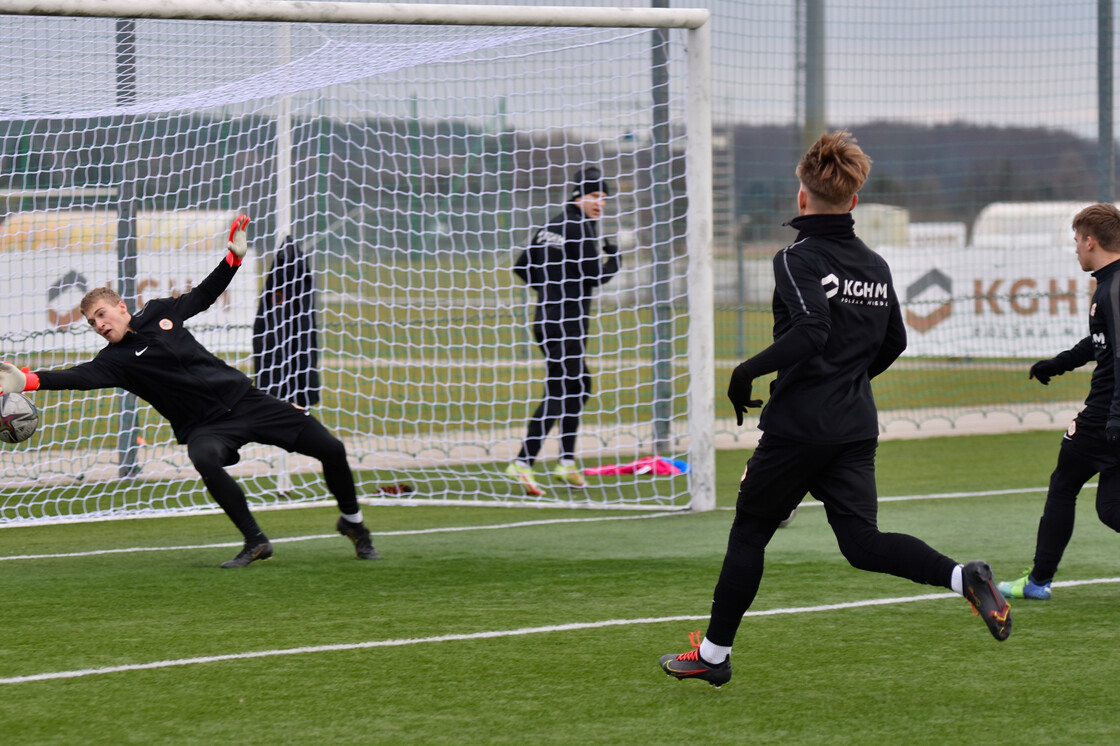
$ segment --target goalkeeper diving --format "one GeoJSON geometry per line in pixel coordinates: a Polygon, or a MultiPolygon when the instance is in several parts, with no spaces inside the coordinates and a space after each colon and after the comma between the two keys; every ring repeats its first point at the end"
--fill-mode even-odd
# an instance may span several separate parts
{"type": "Polygon", "coordinates": [[[221,360],[196,340],[184,323],[210,307],[228,287],[247,253],[247,216],[239,215],[230,228],[225,257],[201,283],[179,297],[154,299],[132,314],[118,293],[108,287],[97,287],[84,296],[78,308],[93,330],[109,342],[92,360],[66,369],[33,371],[6,362],[0,363],[0,394],[41,390],[88,390],[121,387],[147,402],[169,421],[178,442],[187,446],[188,455],[212,496],[245,538],[242,550],[221,567],[239,568],[272,557],[273,547],[251,513],[244,491],[224,468],[239,462],[239,448],[250,442],[272,445],[317,459],[322,463],[324,478],[341,511],[335,530],[352,541],[358,559],[380,559],[363,519],[344,444],[307,411],[259,390],[245,374],[221,360]]]}

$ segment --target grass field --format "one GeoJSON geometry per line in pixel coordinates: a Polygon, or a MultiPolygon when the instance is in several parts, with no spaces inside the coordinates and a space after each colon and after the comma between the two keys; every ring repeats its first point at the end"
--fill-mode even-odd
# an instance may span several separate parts
{"type": "MultiPolygon", "coordinates": [[[[667,678],[656,667],[659,654],[687,650],[686,632],[703,627],[732,515],[727,511],[676,515],[517,509],[367,507],[383,562],[354,561],[345,540],[331,532],[335,512],[326,508],[261,512],[260,520],[275,542],[276,558],[236,572],[216,567],[236,552],[235,532],[222,515],[0,528],[0,744],[229,744],[251,742],[298,744],[901,744],[1111,744],[1120,741],[1115,695],[1120,539],[1096,521],[1089,487],[1079,506],[1078,524],[1051,602],[1014,604],[1014,631],[1006,643],[995,642],[964,601],[943,590],[853,570],[839,556],[819,505],[807,504],[771,544],[763,586],[736,642],[733,680],[720,690],[667,678]]],[[[1017,576],[1030,562],[1047,476],[1057,455],[1057,432],[886,442],[879,447],[882,529],[911,532],[960,561],[986,558],[1001,579],[1017,576]]],[[[746,452],[719,453],[720,505],[730,507],[746,452]]]]}

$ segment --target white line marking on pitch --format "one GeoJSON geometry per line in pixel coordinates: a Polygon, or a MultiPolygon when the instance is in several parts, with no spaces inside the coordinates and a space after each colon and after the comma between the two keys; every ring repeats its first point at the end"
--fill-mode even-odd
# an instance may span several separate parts
{"type": "MultiPolygon", "coordinates": [[[[420,535],[501,529],[549,525],[649,519],[677,515],[689,515],[680,511],[633,515],[613,516],[601,516],[586,518],[547,519],[495,524],[374,532],[373,537],[420,535]]],[[[242,547],[243,541],[204,544],[142,547],[132,547],[64,553],[0,556],[0,561],[94,556],[140,552],[150,552],[188,550],[229,547],[242,547]]],[[[338,538],[338,534],[325,534],[269,539],[273,544],[333,538],[338,538]]]]}
{"type": "MultiPolygon", "coordinates": [[[[391,647],[399,647],[424,644],[514,637],[555,632],[574,631],[632,625],[705,620],[709,615],[684,615],[666,617],[606,620],[597,622],[577,623],[444,635],[421,638],[410,638],[268,650],[148,662],[107,667],[43,673],[0,678],[0,685],[6,685],[75,678],[133,671],[160,669],[210,663],[294,655],[391,647]]],[[[794,607],[746,612],[745,617],[756,617],[820,612],[961,597],[949,591],[915,596],[878,599],[804,607],[794,607]]],[[[1056,588],[1108,583],[1120,583],[1120,577],[1072,581],[1054,582],[1056,588]]]]}
{"type": "MultiPolygon", "coordinates": [[[[548,519],[495,524],[379,532],[375,531],[374,536],[400,536],[490,530],[560,524],[588,523],[605,521],[636,520],[695,514],[682,511],[669,511],[645,514],[618,516],[600,516],[585,518],[548,519]]],[[[242,541],[204,544],[149,547],[133,547],[77,552],[0,556],[0,561],[79,557],[131,553],[205,549],[242,546],[242,541]]],[[[1046,487],[964,492],[934,493],[919,495],[880,497],[878,502],[896,502],[920,500],[1011,495],[1048,491],[1046,487]]],[[[335,538],[336,534],[319,534],[305,536],[270,539],[274,543],[281,543],[335,538]]],[[[807,498],[800,506],[805,507],[821,507],[823,503],[807,498]]],[[[735,508],[720,508],[719,511],[731,511],[735,508]]],[[[1085,487],[1095,487],[1093,483],[1085,487]]]]}

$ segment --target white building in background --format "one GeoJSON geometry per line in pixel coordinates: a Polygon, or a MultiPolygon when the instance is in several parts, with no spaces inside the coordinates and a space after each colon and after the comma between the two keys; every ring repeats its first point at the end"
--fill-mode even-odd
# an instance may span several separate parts
{"type": "Polygon", "coordinates": [[[893,205],[874,203],[858,203],[852,212],[856,234],[872,249],[881,246],[905,246],[909,244],[909,210],[893,205]]]}
{"type": "Polygon", "coordinates": [[[1051,202],[1000,202],[992,203],[983,208],[974,221],[970,246],[977,248],[1009,248],[1067,247],[1073,249],[1074,234],[1071,224],[1077,213],[1092,202],[1055,201],[1051,202]]]}
{"type": "Polygon", "coordinates": [[[938,247],[965,248],[967,241],[967,225],[963,222],[925,222],[923,223],[910,223],[908,230],[908,246],[912,248],[927,248],[938,247]]]}
{"type": "Polygon", "coordinates": [[[859,203],[853,210],[856,233],[873,249],[881,246],[923,248],[937,247],[944,248],[962,248],[966,245],[967,227],[964,222],[941,222],[911,223],[908,209],[892,205],[874,203],[859,203]]]}

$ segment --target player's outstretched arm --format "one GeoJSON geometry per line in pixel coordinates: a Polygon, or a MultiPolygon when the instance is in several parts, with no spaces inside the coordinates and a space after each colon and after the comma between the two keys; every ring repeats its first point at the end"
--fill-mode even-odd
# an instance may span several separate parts
{"type": "Polygon", "coordinates": [[[20,369],[8,362],[0,362],[0,394],[17,393],[37,390],[39,386],[39,377],[27,367],[20,369]]]}
{"type": "Polygon", "coordinates": [[[213,271],[190,291],[170,301],[184,319],[188,319],[210,308],[230,284],[247,251],[247,241],[246,228],[250,219],[244,215],[239,215],[233,220],[226,245],[226,255],[213,271]]]}

